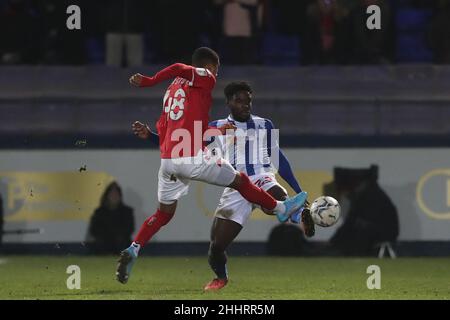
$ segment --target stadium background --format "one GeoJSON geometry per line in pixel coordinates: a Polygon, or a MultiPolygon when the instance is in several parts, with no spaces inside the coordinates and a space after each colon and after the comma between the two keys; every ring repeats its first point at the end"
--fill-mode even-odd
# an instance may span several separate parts
{"type": "MultiPolygon", "coordinates": [[[[380,166],[380,182],[398,207],[400,220],[400,241],[448,241],[450,225],[448,210],[449,141],[450,123],[449,93],[450,67],[435,62],[438,55],[430,46],[432,25],[442,12],[442,2],[412,1],[373,2],[389,9],[387,48],[378,64],[373,61],[356,65],[351,49],[344,60],[305,61],[308,27],[301,23],[295,24],[286,9],[287,1],[260,2],[265,14],[253,38],[259,46],[250,65],[238,60],[227,64],[226,37],[220,34],[220,3],[204,1],[184,1],[171,10],[188,27],[180,37],[171,35],[169,44],[166,33],[177,31],[178,26],[157,19],[158,12],[166,12],[171,1],[159,1],[152,5],[137,1],[79,2],[82,14],[82,29],[69,31],[65,26],[65,3],[60,1],[2,1],[3,15],[8,18],[8,6],[19,6],[17,19],[3,19],[2,33],[11,30],[26,39],[34,37],[55,41],[28,43],[20,52],[20,59],[14,63],[4,59],[0,74],[1,152],[2,191],[4,195],[6,228],[44,228],[44,234],[5,235],[4,243],[78,243],[84,241],[89,220],[107,181],[115,179],[124,187],[125,202],[135,208],[136,228],[153,209],[156,198],[156,171],[159,161],[156,147],[136,140],[131,133],[130,124],[137,119],[153,124],[159,114],[162,88],[147,90],[136,90],[128,86],[127,79],[134,72],[153,73],[163,64],[186,59],[194,47],[212,44],[223,56],[223,65],[214,94],[213,120],[228,115],[222,92],[227,82],[243,78],[251,83],[255,92],[254,114],[270,118],[281,131],[281,146],[286,149],[301,184],[315,197],[322,193],[322,185],[331,181],[334,167],[367,167],[374,163],[380,166]],[[114,28],[143,27],[145,66],[105,66],[105,34],[110,26],[103,15],[118,13],[114,28]],[[56,172],[73,173],[75,181],[68,186],[49,177],[56,172]],[[27,28],[14,25],[20,18],[28,17],[27,28]],[[53,188],[60,188],[41,202],[39,197],[53,188]],[[418,183],[431,172],[431,176],[418,192],[418,183]],[[96,186],[91,193],[83,191],[94,182],[96,186]],[[214,31],[204,27],[205,22],[215,26],[214,31]],[[77,171],[86,164],[87,172],[77,171]],[[136,7],[146,11],[137,13],[136,7]]],[[[165,242],[183,241],[196,242],[208,241],[210,218],[220,193],[219,188],[194,184],[190,196],[182,200],[177,219],[154,239],[165,242]]],[[[264,242],[275,223],[261,214],[256,214],[237,240],[264,242]]],[[[294,9],[298,17],[307,15],[315,1],[300,1],[294,9]]],[[[360,1],[342,1],[340,5],[351,13],[360,1]]],[[[327,240],[334,229],[318,231],[317,240],[327,240]]],[[[3,58],[15,44],[5,41],[3,58]]],[[[352,43],[351,34],[346,41],[352,43]]]]}
{"type": "MultiPolygon", "coordinates": [[[[264,6],[264,20],[252,38],[256,47],[251,62],[231,61],[221,29],[221,6],[213,1],[69,1],[41,1],[1,0],[0,5],[0,31],[2,63],[0,67],[0,192],[3,197],[5,230],[42,228],[43,233],[3,235],[3,253],[84,254],[87,228],[91,214],[98,205],[104,185],[116,179],[124,189],[124,201],[135,209],[135,232],[155,206],[159,157],[158,148],[134,138],[129,127],[135,119],[153,124],[159,114],[164,84],[150,90],[135,90],[128,85],[128,77],[135,72],[151,74],[167,63],[186,60],[194,47],[210,45],[224,57],[215,91],[211,119],[226,117],[227,113],[222,91],[225,85],[232,80],[247,80],[254,89],[254,114],[272,119],[280,131],[281,143],[302,186],[311,192],[311,199],[321,194],[323,185],[331,181],[334,167],[362,168],[375,164],[379,166],[379,183],[397,206],[400,222],[400,234],[396,250],[399,256],[450,256],[450,248],[450,66],[448,47],[435,45],[450,34],[450,15],[445,1],[367,1],[382,5],[389,18],[382,52],[367,59],[349,49],[354,43],[350,33],[344,34],[343,49],[328,57],[314,60],[308,37],[310,30],[302,21],[307,20],[308,8],[315,1],[260,1],[264,6]],[[128,28],[130,11],[144,24],[139,27],[144,37],[144,66],[128,66],[124,60],[120,66],[106,66],[105,35],[109,28],[128,28]],[[65,9],[70,4],[79,4],[82,14],[82,30],[67,30],[65,9]],[[107,17],[112,6],[121,6],[123,22],[108,23],[107,17]],[[20,8],[18,17],[7,19],[10,3],[20,8]],[[8,52],[21,52],[9,59],[8,52]]],[[[193,183],[190,195],[182,199],[175,219],[155,237],[146,253],[165,255],[206,254],[212,214],[222,189],[193,183]]],[[[230,250],[234,255],[264,255],[270,231],[277,223],[258,212],[247,224],[230,250]]],[[[329,229],[318,229],[315,241],[326,241],[336,230],[336,226],[329,229]]],[[[351,12],[363,1],[338,1],[351,12]]]]}

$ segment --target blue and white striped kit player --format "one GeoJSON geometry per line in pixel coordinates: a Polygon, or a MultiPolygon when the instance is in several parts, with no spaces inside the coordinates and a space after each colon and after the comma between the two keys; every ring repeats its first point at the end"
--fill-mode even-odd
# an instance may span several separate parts
{"type": "MultiPolygon", "coordinates": [[[[303,192],[292,171],[289,161],[279,147],[278,138],[278,130],[276,130],[271,120],[259,117],[255,115],[251,115],[248,121],[244,122],[235,121],[230,114],[227,118],[214,121],[210,123],[210,127],[220,127],[228,123],[233,124],[237,129],[231,133],[224,136],[217,136],[210,138],[210,143],[207,148],[211,150],[213,155],[221,156],[230,162],[233,167],[238,171],[246,173],[254,184],[266,191],[277,185],[284,189],[277,181],[275,175],[276,171],[287,182],[296,193],[303,192]]],[[[232,220],[242,225],[247,221],[251,213],[255,207],[241,196],[236,190],[229,188],[225,188],[216,210],[216,217],[232,220]]],[[[301,221],[302,209],[290,216],[291,222],[298,223],[301,221]]]]}

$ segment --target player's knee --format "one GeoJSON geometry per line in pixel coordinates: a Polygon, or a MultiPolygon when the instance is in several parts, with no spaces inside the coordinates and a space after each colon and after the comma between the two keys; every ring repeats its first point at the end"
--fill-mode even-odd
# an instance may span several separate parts
{"type": "Polygon", "coordinates": [[[169,204],[163,203],[160,202],[159,205],[158,209],[163,212],[169,215],[174,215],[177,207],[177,201],[173,201],[175,202],[169,204]]]}
{"type": "Polygon", "coordinates": [[[240,186],[242,182],[242,180],[240,174],[236,174],[236,175],[233,181],[228,187],[235,189],[238,189],[240,186]]]}
{"type": "Polygon", "coordinates": [[[268,190],[267,191],[269,194],[277,200],[282,201],[286,200],[288,197],[288,196],[285,190],[279,186],[277,185],[274,186],[268,190]]]}

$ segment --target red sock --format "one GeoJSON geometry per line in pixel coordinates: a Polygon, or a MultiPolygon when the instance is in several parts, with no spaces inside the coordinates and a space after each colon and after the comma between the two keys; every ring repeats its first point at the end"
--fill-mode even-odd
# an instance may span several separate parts
{"type": "Polygon", "coordinates": [[[173,215],[163,212],[158,209],[154,214],[145,220],[140,229],[137,235],[133,241],[137,243],[143,247],[152,237],[152,236],[158,232],[160,228],[168,223],[172,219],[173,215]]]}
{"type": "Polygon", "coordinates": [[[242,182],[240,186],[237,190],[245,199],[252,203],[257,204],[266,209],[273,210],[277,203],[275,199],[268,193],[260,188],[256,186],[252,183],[247,175],[241,172],[240,174],[241,176],[242,182]]]}

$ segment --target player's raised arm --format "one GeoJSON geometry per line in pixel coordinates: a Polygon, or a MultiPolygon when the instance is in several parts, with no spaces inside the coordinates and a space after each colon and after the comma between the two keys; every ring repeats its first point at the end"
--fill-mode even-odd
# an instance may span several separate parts
{"type": "Polygon", "coordinates": [[[278,172],[281,177],[287,182],[296,193],[298,193],[302,192],[302,190],[296,178],[295,177],[290,164],[287,158],[281,150],[280,148],[279,151],[279,167],[278,172]]]}
{"type": "Polygon", "coordinates": [[[129,81],[133,86],[140,87],[149,87],[157,84],[163,81],[179,77],[183,78],[189,81],[189,86],[203,88],[208,90],[212,90],[215,84],[219,66],[220,64],[218,55],[212,50],[206,47],[202,47],[195,50],[192,57],[192,66],[180,63],[176,63],[162,70],[150,77],[137,73],[130,77],[129,81]]]}
{"type": "Polygon", "coordinates": [[[193,67],[180,63],[175,63],[160,71],[154,75],[150,77],[137,73],[130,77],[129,82],[133,85],[137,87],[150,87],[155,85],[166,80],[171,79],[178,77],[181,77],[191,81],[193,77],[193,67]]]}
{"type": "MultiPolygon", "coordinates": [[[[290,164],[287,158],[280,148],[278,141],[273,141],[269,147],[272,153],[278,153],[279,158],[279,162],[278,173],[289,185],[297,194],[303,192],[294,174],[290,164]]],[[[310,215],[305,213],[303,214],[305,221],[303,223],[303,227],[305,234],[309,237],[314,236],[314,225],[312,221],[308,221],[310,215]]],[[[292,214],[290,218],[291,222],[296,223],[300,223],[301,217],[304,210],[309,210],[309,205],[308,201],[305,201],[305,205],[298,211],[292,214]]],[[[269,125],[273,130],[273,123],[268,119],[269,125]]]]}

